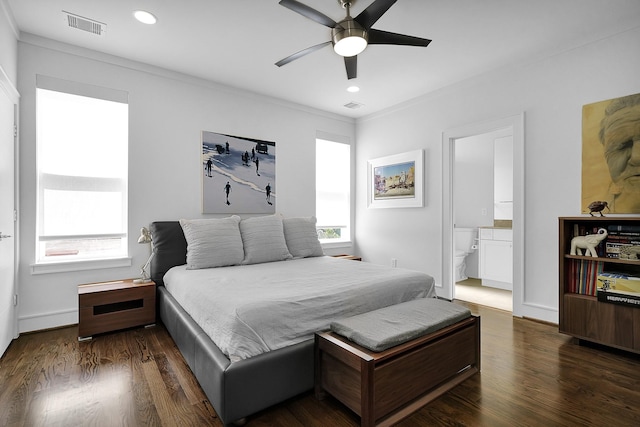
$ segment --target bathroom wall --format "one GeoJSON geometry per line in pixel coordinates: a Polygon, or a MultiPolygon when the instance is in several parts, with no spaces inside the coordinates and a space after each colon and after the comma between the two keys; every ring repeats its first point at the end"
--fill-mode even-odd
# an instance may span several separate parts
{"type": "Polygon", "coordinates": [[[490,134],[484,134],[455,140],[454,195],[455,223],[456,227],[470,227],[493,226],[494,196],[494,190],[493,186],[494,178],[494,153],[493,144],[495,138],[490,134]]]}
{"type": "MultiPolygon", "coordinates": [[[[493,137],[488,134],[458,139],[455,143],[454,193],[455,227],[465,227],[474,228],[493,225],[493,214],[494,198],[493,183],[494,179],[493,162],[493,137]]],[[[467,276],[471,278],[479,278],[478,268],[479,262],[477,250],[468,255],[465,260],[467,276]]]]}
{"type": "Polygon", "coordinates": [[[513,220],[513,135],[496,138],[494,142],[494,220],[513,220]]]}

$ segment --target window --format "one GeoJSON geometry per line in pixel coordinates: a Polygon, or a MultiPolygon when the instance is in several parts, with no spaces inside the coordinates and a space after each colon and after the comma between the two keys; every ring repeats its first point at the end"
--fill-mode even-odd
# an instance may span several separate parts
{"type": "Polygon", "coordinates": [[[128,257],[127,232],[128,124],[128,105],[126,92],[68,82],[42,76],[37,76],[37,162],[38,178],[36,264],[65,261],[96,260],[128,257]]]}
{"type": "Polygon", "coordinates": [[[316,139],[316,211],[318,235],[322,243],[337,242],[350,242],[350,191],[351,187],[350,158],[350,145],[322,139],[316,139]]]}

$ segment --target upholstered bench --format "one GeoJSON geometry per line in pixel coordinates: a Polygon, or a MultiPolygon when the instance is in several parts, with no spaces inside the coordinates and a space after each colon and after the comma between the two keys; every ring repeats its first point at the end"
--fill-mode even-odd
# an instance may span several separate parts
{"type": "Polygon", "coordinates": [[[480,370],[480,318],[472,315],[465,307],[446,301],[433,298],[423,298],[376,310],[332,323],[330,331],[317,333],[315,337],[316,364],[315,377],[315,396],[320,399],[328,392],[360,416],[362,426],[381,426],[392,425],[476,373],[480,370]]]}

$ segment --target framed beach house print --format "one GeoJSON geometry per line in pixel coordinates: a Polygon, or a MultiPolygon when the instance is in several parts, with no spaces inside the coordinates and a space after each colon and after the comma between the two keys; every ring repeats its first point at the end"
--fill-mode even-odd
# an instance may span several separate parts
{"type": "Polygon", "coordinates": [[[368,207],[373,208],[423,207],[423,179],[424,175],[423,166],[424,150],[413,151],[370,160],[368,164],[368,207]]]}

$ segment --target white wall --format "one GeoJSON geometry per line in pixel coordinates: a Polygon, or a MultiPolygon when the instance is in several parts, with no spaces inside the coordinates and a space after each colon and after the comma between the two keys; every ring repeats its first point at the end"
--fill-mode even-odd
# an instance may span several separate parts
{"type": "MultiPolygon", "coordinates": [[[[455,227],[472,228],[477,228],[481,226],[494,226],[494,138],[495,132],[493,132],[464,138],[456,139],[455,144],[454,186],[454,215],[455,227]]],[[[467,255],[465,260],[467,277],[479,278],[479,251],[476,250],[467,255]]]]}
{"type": "Polygon", "coordinates": [[[468,227],[493,226],[494,215],[494,138],[491,133],[457,139],[455,143],[454,192],[455,227],[468,227]]]}
{"type": "MultiPolygon", "coordinates": [[[[354,142],[354,120],[309,109],[139,64],[23,34],[18,47],[19,89],[22,95],[21,114],[21,167],[20,212],[22,244],[19,271],[19,328],[21,332],[69,324],[77,322],[77,285],[82,283],[136,277],[150,250],[136,242],[140,227],[156,220],[170,220],[201,217],[201,152],[200,131],[205,130],[276,141],[278,146],[277,175],[278,211],[287,216],[315,215],[315,140],[317,131],[343,136],[354,142]],[[30,265],[34,260],[36,192],[35,79],[37,74],[128,91],[130,115],[129,184],[129,212],[130,253],[133,257],[133,267],[36,275],[31,274],[30,265]]],[[[103,147],[96,147],[97,157],[103,147]]]]}
{"type": "Polygon", "coordinates": [[[640,82],[637,71],[640,67],[640,57],[637,53],[640,42],[640,29],[635,29],[537,62],[499,70],[452,86],[357,122],[356,195],[356,251],[369,261],[387,265],[391,257],[398,259],[398,265],[431,273],[440,285],[442,278],[442,132],[470,124],[499,119],[525,112],[525,277],[522,315],[557,322],[558,292],[558,216],[580,215],[581,171],[581,108],[585,104],[640,92],[640,82]],[[421,148],[425,149],[425,207],[410,209],[368,209],[366,201],[366,160],[421,148]]]}
{"type": "Polygon", "coordinates": [[[455,224],[458,227],[494,226],[494,220],[513,219],[513,136],[502,136],[511,129],[503,129],[497,131],[461,138],[455,140],[454,191],[455,224]]]}
{"type": "Polygon", "coordinates": [[[18,35],[15,23],[7,5],[5,0],[0,0],[0,65],[2,69],[12,83],[14,87],[17,87],[17,41],[18,35]]]}

